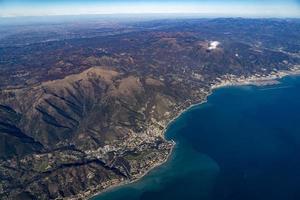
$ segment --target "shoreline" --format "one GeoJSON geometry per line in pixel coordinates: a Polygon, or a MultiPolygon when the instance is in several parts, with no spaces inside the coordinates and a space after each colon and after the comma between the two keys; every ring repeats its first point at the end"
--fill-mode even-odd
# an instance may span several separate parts
{"type": "MultiPolygon", "coordinates": [[[[253,86],[262,87],[264,86],[280,84],[279,80],[285,77],[290,76],[295,76],[300,75],[300,66],[298,66],[297,69],[288,71],[289,70],[279,71],[275,74],[271,74],[266,76],[260,77],[250,77],[242,79],[238,78],[230,80],[231,81],[226,80],[222,80],[219,82],[210,85],[209,91],[203,100],[197,103],[192,104],[181,110],[174,117],[169,120],[167,124],[162,131],[163,133],[163,139],[170,144],[170,140],[166,140],[166,132],[170,125],[184,113],[195,107],[203,104],[207,102],[209,97],[214,91],[218,89],[227,87],[244,86],[253,86]]],[[[121,182],[115,185],[110,186],[97,193],[91,195],[86,199],[92,199],[92,198],[114,189],[130,184],[135,183],[139,181],[153,170],[168,162],[172,154],[176,145],[175,141],[171,139],[172,145],[169,153],[164,161],[156,163],[142,174],[138,177],[133,180],[121,182]]]]}
{"type": "MultiPolygon", "coordinates": [[[[105,193],[106,192],[108,192],[117,188],[120,187],[130,184],[137,183],[135,182],[139,181],[145,176],[150,173],[154,169],[159,167],[167,162],[172,154],[174,149],[176,145],[176,142],[172,140],[172,145],[170,149],[170,151],[165,160],[161,162],[157,163],[151,167],[138,177],[133,180],[129,181],[128,180],[123,182],[118,183],[114,185],[112,185],[104,189],[99,192],[86,197],[86,198],[90,200],[91,199],[99,195],[101,195],[105,193]]],[[[170,143],[170,141],[169,141],[164,138],[165,141],[170,143]]]]}
{"type": "Polygon", "coordinates": [[[259,86],[257,87],[271,85],[280,84],[279,80],[287,76],[295,76],[300,75],[300,66],[296,66],[296,67],[290,70],[285,70],[279,71],[274,74],[270,74],[265,76],[256,76],[256,75],[242,79],[237,77],[229,81],[227,80],[222,80],[219,82],[212,85],[211,84],[211,89],[212,91],[216,89],[224,87],[239,86],[259,86]]]}

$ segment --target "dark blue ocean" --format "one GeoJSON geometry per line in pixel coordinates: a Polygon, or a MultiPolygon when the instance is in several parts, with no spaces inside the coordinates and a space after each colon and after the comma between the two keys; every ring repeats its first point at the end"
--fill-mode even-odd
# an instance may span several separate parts
{"type": "Polygon", "coordinates": [[[93,199],[100,200],[166,200],[171,199],[200,200],[300,200],[300,77],[288,77],[281,80],[281,84],[263,87],[249,86],[229,87],[215,90],[212,95],[208,97],[208,102],[200,105],[195,106],[184,113],[169,126],[166,135],[168,139],[174,139],[177,144],[170,158],[166,163],[152,171],[138,182],[113,189],[93,199]]]}

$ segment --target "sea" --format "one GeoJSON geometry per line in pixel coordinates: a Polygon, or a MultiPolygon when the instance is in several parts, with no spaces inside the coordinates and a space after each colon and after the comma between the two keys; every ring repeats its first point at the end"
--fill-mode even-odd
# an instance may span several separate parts
{"type": "Polygon", "coordinates": [[[300,200],[300,76],[290,76],[279,80],[281,84],[265,86],[241,86],[225,87],[214,90],[205,103],[191,107],[170,124],[166,133],[166,138],[176,142],[173,152],[167,162],[151,171],[137,182],[113,188],[91,199],[96,200],[233,200],[300,200]]]}

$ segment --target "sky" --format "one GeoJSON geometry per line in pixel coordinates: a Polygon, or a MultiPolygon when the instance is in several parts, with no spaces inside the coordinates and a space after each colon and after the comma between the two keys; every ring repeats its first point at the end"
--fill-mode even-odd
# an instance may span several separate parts
{"type": "Polygon", "coordinates": [[[300,18],[300,0],[0,0],[0,17],[33,16],[66,15],[108,14],[186,14],[213,17],[293,17],[300,18]]]}

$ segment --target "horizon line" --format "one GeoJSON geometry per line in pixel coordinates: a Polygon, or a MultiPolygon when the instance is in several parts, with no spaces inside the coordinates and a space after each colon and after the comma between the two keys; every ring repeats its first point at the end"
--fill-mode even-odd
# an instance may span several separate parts
{"type": "Polygon", "coordinates": [[[167,15],[174,17],[191,17],[212,18],[245,18],[245,19],[249,18],[254,19],[252,18],[266,19],[270,18],[281,19],[300,19],[300,15],[291,16],[287,16],[269,15],[268,14],[264,15],[253,15],[249,14],[241,15],[235,15],[233,14],[231,15],[223,13],[205,13],[207,14],[201,13],[179,12],[161,12],[135,13],[118,12],[114,13],[103,13],[81,14],[56,14],[34,15],[0,15],[0,19],[24,18],[28,18],[47,17],[67,17],[94,16],[107,16],[107,17],[111,16],[115,17],[122,16],[149,16],[156,17],[169,16],[167,15]]]}
{"type": "Polygon", "coordinates": [[[81,6],[77,5],[64,5],[40,6],[18,6],[14,7],[4,6],[0,15],[1,18],[16,17],[28,17],[59,16],[82,15],[135,15],[151,15],[149,14],[157,15],[161,14],[180,15],[193,15],[213,17],[225,16],[226,17],[258,17],[262,18],[267,17],[289,17],[300,18],[300,6],[295,4],[267,4],[263,3],[259,4],[245,4],[239,3],[235,4],[221,3],[219,4],[215,3],[193,3],[189,2],[185,3],[175,3],[169,4],[165,2],[155,4],[149,3],[108,4],[106,5],[96,4],[89,4],[81,6]]]}

